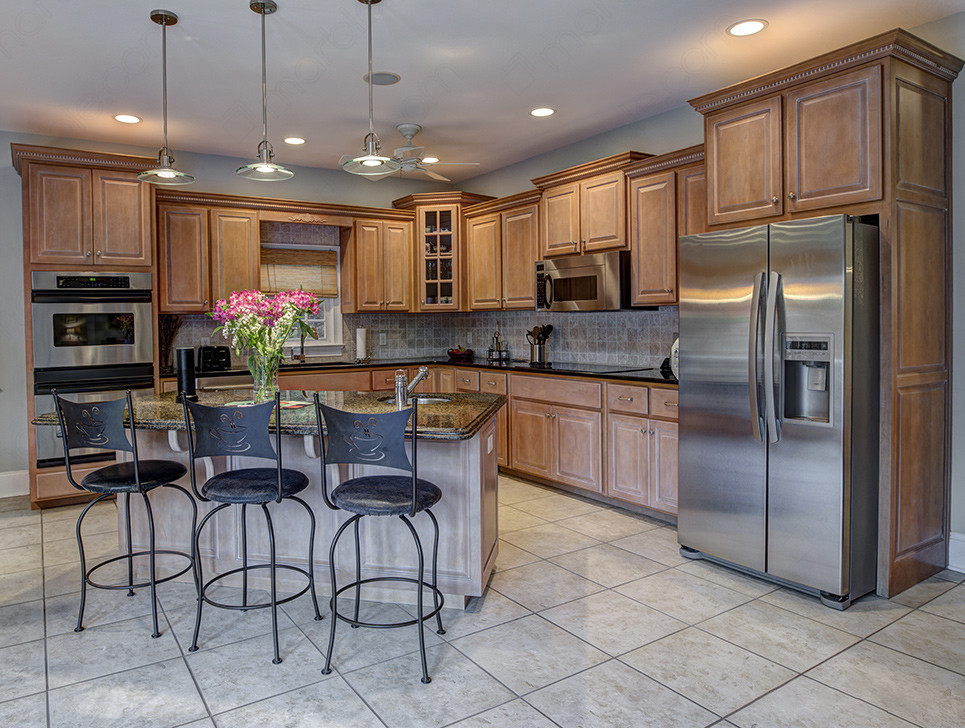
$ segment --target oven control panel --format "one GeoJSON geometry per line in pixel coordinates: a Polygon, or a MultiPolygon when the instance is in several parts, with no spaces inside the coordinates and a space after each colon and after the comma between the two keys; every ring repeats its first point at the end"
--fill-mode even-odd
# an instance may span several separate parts
{"type": "Polygon", "coordinates": [[[130,280],[129,276],[117,275],[108,276],[106,275],[90,276],[82,275],[58,275],[56,278],[56,285],[57,289],[127,289],[131,288],[130,280]]]}

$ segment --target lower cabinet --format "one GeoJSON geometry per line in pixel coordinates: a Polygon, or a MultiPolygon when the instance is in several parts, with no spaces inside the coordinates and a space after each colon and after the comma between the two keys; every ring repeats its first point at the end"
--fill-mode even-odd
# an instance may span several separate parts
{"type": "Polygon", "coordinates": [[[552,458],[551,428],[550,421],[553,409],[551,405],[514,398],[511,402],[511,434],[512,468],[517,470],[550,479],[553,475],[551,464],[552,458]]]}
{"type": "Polygon", "coordinates": [[[607,420],[607,472],[606,495],[615,498],[669,513],[677,513],[677,423],[621,414],[609,414],[607,420]]]}
{"type": "Polygon", "coordinates": [[[650,508],[673,513],[677,513],[678,473],[678,426],[676,422],[667,422],[652,420],[651,454],[650,508]]]}

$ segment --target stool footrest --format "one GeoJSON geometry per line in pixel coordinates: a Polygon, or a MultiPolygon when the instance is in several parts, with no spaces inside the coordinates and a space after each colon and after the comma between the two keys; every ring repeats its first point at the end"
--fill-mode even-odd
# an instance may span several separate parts
{"type": "MultiPolygon", "coordinates": [[[[234,605],[217,602],[206,595],[207,589],[220,580],[232,575],[246,571],[245,567],[239,567],[217,575],[208,580],[203,586],[200,595],[204,602],[223,609],[246,610],[272,607],[270,602],[259,603],[244,605],[234,605]]],[[[287,570],[296,572],[306,577],[310,582],[297,593],[276,600],[275,604],[280,605],[291,601],[305,594],[311,587],[311,576],[307,570],[297,566],[282,564],[276,564],[276,570],[287,570]]],[[[246,567],[248,572],[258,569],[271,569],[271,564],[258,564],[246,567]]]]}
{"type": "MultiPolygon", "coordinates": [[[[84,577],[86,583],[94,588],[112,590],[143,588],[150,586],[150,580],[129,584],[102,584],[92,580],[91,575],[97,570],[111,563],[150,555],[150,551],[136,551],[130,554],[124,554],[104,560],[87,570],[84,577]]],[[[161,584],[176,578],[188,572],[192,567],[192,557],[188,553],[172,550],[159,550],[155,550],[155,555],[173,555],[185,558],[190,563],[183,569],[173,574],[155,580],[155,584],[161,584]]]]}
{"type": "Polygon", "coordinates": [[[442,609],[444,605],[444,595],[439,589],[428,582],[416,578],[387,576],[369,578],[351,582],[339,588],[331,598],[330,603],[333,616],[355,627],[363,627],[379,629],[401,628],[414,625],[421,621],[426,621],[436,616],[442,609]],[[365,584],[381,582],[401,582],[413,584],[421,584],[423,589],[427,589],[438,597],[439,603],[433,610],[423,615],[421,619],[417,617],[407,621],[394,623],[373,623],[354,620],[338,612],[336,602],[338,596],[347,590],[360,587],[365,584]]]}

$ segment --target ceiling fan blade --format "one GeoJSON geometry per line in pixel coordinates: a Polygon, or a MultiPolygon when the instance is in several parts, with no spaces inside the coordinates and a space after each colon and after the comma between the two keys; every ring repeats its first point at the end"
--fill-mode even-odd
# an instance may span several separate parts
{"type": "Polygon", "coordinates": [[[481,163],[463,163],[441,162],[433,163],[433,166],[443,165],[458,166],[477,166],[481,163]]]}
{"type": "Polygon", "coordinates": [[[451,180],[439,174],[424,167],[419,167],[418,169],[429,177],[438,181],[451,182],[451,180]]]}
{"type": "Polygon", "coordinates": [[[394,150],[394,156],[397,158],[416,158],[421,157],[420,152],[425,148],[421,146],[404,145],[394,150]]]}

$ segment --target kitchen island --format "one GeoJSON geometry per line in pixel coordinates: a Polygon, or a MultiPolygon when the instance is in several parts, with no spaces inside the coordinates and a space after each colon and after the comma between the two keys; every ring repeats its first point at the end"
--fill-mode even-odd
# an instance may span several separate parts
{"type": "MultiPolygon", "coordinates": [[[[443,400],[418,406],[419,476],[437,484],[444,494],[433,510],[440,523],[438,583],[450,606],[462,606],[467,598],[481,595],[494,567],[497,550],[497,511],[496,414],[506,403],[505,396],[485,393],[436,394],[443,400]]],[[[328,548],[336,529],[350,514],[330,510],[322,500],[318,432],[310,391],[283,391],[282,399],[292,404],[281,410],[283,466],[304,472],[311,484],[300,496],[313,508],[317,523],[314,560],[319,594],[329,593],[328,548]]],[[[140,459],[171,459],[189,465],[183,410],[173,392],[134,399],[134,416],[140,459]]],[[[362,577],[395,576],[416,577],[416,559],[410,534],[396,519],[366,519],[361,532],[362,577]]],[[[203,531],[200,549],[206,576],[241,566],[241,509],[231,508],[218,513],[203,531]]],[[[159,549],[188,550],[191,510],[182,495],[163,487],[151,493],[159,549]]],[[[294,503],[271,504],[279,563],[305,565],[309,522],[304,510],[294,503]]],[[[394,411],[384,392],[319,392],[321,401],[338,409],[369,414],[394,411]]],[[[196,473],[199,488],[212,475],[230,469],[265,466],[266,461],[241,457],[198,459],[196,473]]],[[[249,560],[268,563],[268,541],[263,517],[254,509],[248,517],[249,560]]],[[[367,588],[363,593],[365,599],[411,603],[416,599],[412,586],[367,588]]],[[[233,389],[201,393],[201,404],[220,405],[251,399],[251,389],[233,389]]],[[[373,465],[331,466],[328,486],[346,479],[386,471],[373,465]]],[[[146,514],[139,498],[131,501],[134,547],[147,548],[146,514]]],[[[338,552],[339,583],[352,579],[351,539],[343,540],[347,550],[338,552]]],[[[424,544],[433,542],[429,519],[418,515],[413,522],[424,544]]],[[[280,570],[277,577],[282,588],[301,588],[297,577],[280,570]]],[[[248,580],[252,587],[267,587],[267,575],[256,570],[248,580]]],[[[57,425],[55,414],[39,415],[35,425],[57,425]]],[[[216,504],[199,502],[199,519],[216,504]]],[[[180,484],[189,487],[187,475],[180,484]]]]}

